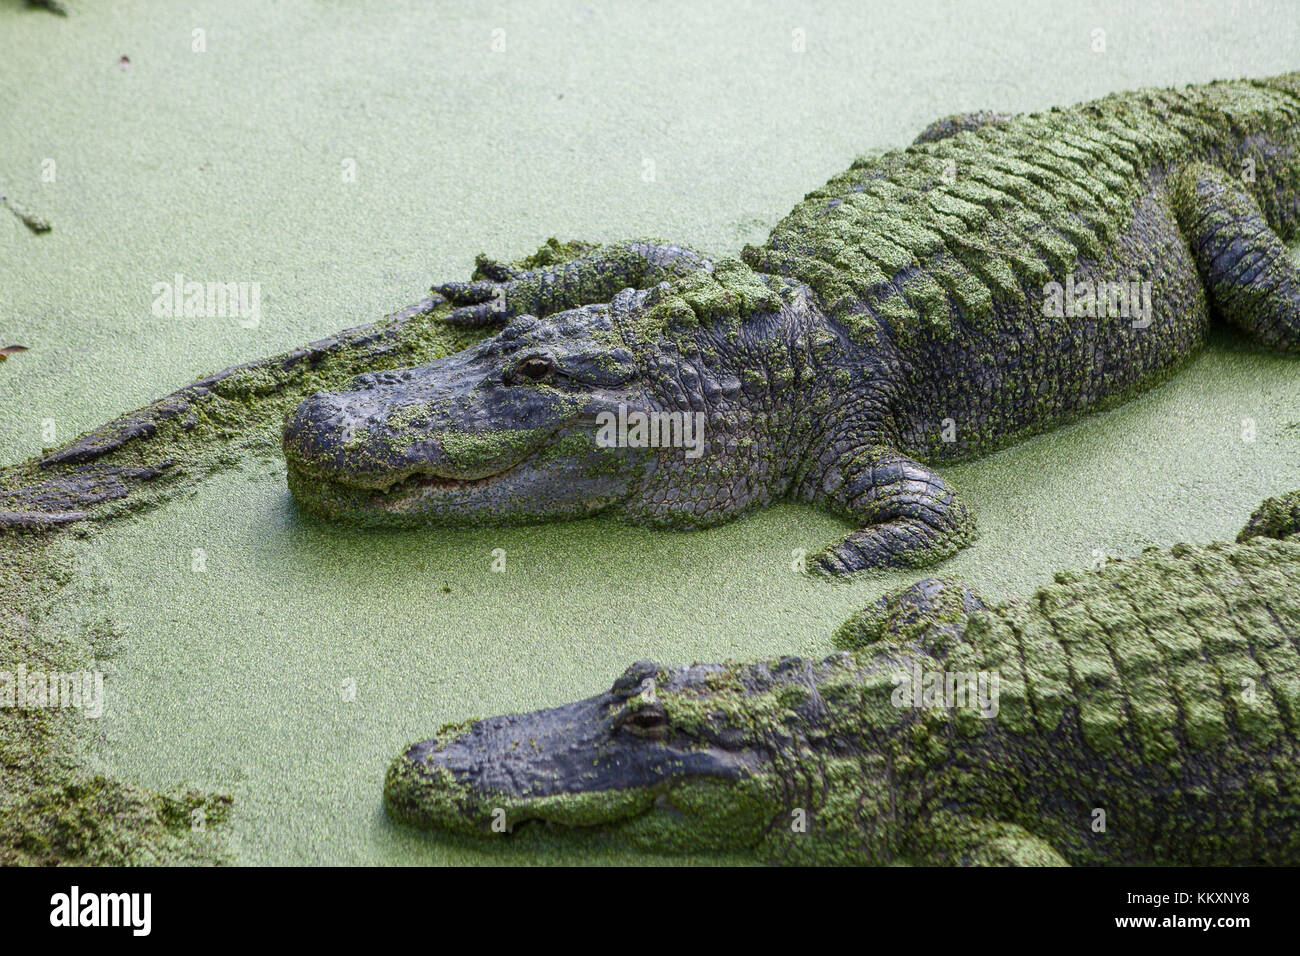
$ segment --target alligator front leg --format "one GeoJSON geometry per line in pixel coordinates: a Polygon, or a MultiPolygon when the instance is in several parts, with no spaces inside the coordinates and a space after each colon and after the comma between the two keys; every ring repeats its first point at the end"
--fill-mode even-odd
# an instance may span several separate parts
{"type": "Polygon", "coordinates": [[[974,519],[941,476],[914,461],[896,453],[865,453],[855,458],[845,470],[842,483],[835,488],[835,478],[828,479],[826,490],[835,511],[864,526],[813,558],[815,568],[837,576],[871,568],[922,567],[942,561],[970,543],[975,533],[974,519]]]}
{"type": "Polygon", "coordinates": [[[625,288],[646,288],[700,269],[711,271],[714,265],[707,257],[678,245],[645,238],[604,245],[550,241],[536,254],[518,263],[502,263],[480,255],[471,282],[444,283],[433,288],[457,307],[446,319],[451,323],[469,326],[483,326],[504,322],[519,314],[532,314],[540,317],[590,304],[607,302],[625,288]]]}
{"type": "Polygon", "coordinates": [[[1175,186],[1175,205],[1180,225],[1188,239],[1203,282],[1218,313],[1268,347],[1291,352],[1300,351],[1300,270],[1248,191],[1224,171],[1198,163],[1182,171],[1175,186]]]}

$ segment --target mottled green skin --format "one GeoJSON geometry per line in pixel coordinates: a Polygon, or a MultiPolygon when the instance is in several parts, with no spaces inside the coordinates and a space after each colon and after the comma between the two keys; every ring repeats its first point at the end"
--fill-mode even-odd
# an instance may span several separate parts
{"type": "Polygon", "coordinates": [[[1300,490],[1279,497],[1266,499],[1254,513],[1237,538],[1238,542],[1244,542],[1257,537],[1283,538],[1300,532],[1300,490]]]}
{"type": "MultiPolygon", "coordinates": [[[[1202,261],[1197,250],[1208,237],[1195,214],[1223,210],[1224,202],[1208,203],[1194,188],[1203,175],[1227,175],[1237,185],[1229,201],[1255,207],[1253,231],[1239,221],[1240,256],[1280,248],[1277,237],[1294,237],[1300,224],[1300,76],[1118,94],[1081,106],[1008,119],[999,117],[974,130],[860,162],[813,193],[778,226],[763,249],[746,249],[744,259],[755,268],[805,280],[853,330],[856,339],[892,344],[892,391],[898,450],[927,461],[951,461],[986,452],[1028,433],[1060,425],[1082,411],[1117,402],[1159,380],[1203,342],[1214,300],[1225,318],[1256,332],[1257,315],[1214,297],[1222,284],[1212,260],[1202,261]],[[1043,286],[1075,277],[1104,281],[1152,281],[1153,316],[1149,326],[1137,329],[1121,318],[1043,316],[1043,286]],[[943,418],[956,424],[952,442],[943,440],[943,418]],[[1242,179],[1249,161],[1254,182],[1242,179]]],[[[1292,292],[1286,297],[1292,319],[1286,340],[1267,344],[1294,350],[1300,346],[1294,290],[1275,290],[1262,274],[1250,275],[1260,293],[1292,292]]],[[[1278,273],[1294,277],[1294,268],[1276,264],[1278,273]]]]}
{"type": "Polygon", "coordinates": [[[652,239],[605,245],[552,243],[516,266],[481,259],[473,281],[438,287],[459,307],[450,320],[479,327],[505,322],[505,330],[460,355],[312,398],[287,422],[284,444],[292,491],[305,507],[329,517],[388,523],[529,521],[607,512],[665,527],[704,527],[789,497],[827,507],[861,529],[816,557],[816,566],[836,574],[883,566],[925,566],[970,542],[975,525],[952,488],[928,466],[975,456],[1132,396],[1170,374],[1204,342],[1213,315],[1235,324],[1268,348],[1300,351],[1300,274],[1282,243],[1300,228],[1300,73],[1276,78],[1120,94],[1069,109],[1012,117],[984,112],[937,122],[907,149],[860,161],[809,196],[741,259],[711,258],[652,239]],[[619,404],[638,411],[702,413],[708,422],[704,456],[690,461],[680,449],[598,449],[593,421],[619,404]],[[1132,316],[1108,296],[1053,315],[1050,287],[1132,283],[1150,312],[1132,316]],[[447,438],[461,432],[484,446],[481,455],[448,455],[447,438]],[[486,432],[511,436],[510,451],[483,439],[486,432]]]}
{"type": "Polygon", "coordinates": [[[835,642],[846,650],[818,662],[799,659],[667,669],[645,662],[634,666],[604,695],[556,709],[445,728],[436,739],[411,746],[390,768],[384,795],[394,817],[420,825],[491,836],[494,809],[510,828],[530,819],[609,828],[645,848],[689,850],[744,845],[775,862],[998,864],[1300,864],[1300,538],[1255,537],[1245,543],[1154,550],[1095,572],[1063,573],[1030,598],[988,609],[969,588],[929,579],[886,597],[839,628],[835,642]],[[897,707],[894,676],[918,665],[927,671],[996,673],[1000,690],[996,717],[984,717],[974,706],[897,707]],[[799,810],[806,811],[806,830],[792,829],[799,810]]]}

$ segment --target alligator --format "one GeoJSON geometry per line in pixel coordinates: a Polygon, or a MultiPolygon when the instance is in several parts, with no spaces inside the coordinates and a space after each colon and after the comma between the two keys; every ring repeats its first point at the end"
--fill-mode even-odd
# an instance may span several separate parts
{"type": "Polygon", "coordinates": [[[629,667],[604,694],[556,708],[453,725],[403,751],[388,770],[383,796],[390,815],[406,824],[497,838],[537,820],[554,835],[579,826],[655,851],[746,850],[774,863],[959,865],[1300,864],[1300,497],[1266,502],[1237,542],[1155,549],[1094,571],[1062,572],[1030,598],[991,607],[968,585],[929,578],[892,593],[850,618],[834,635],[839,652],[817,662],[788,656],[775,661],[668,668],[644,660],[629,667]]]}
{"type": "Polygon", "coordinates": [[[799,203],[761,246],[718,258],[653,238],[603,244],[551,241],[534,255],[510,264],[480,256],[472,279],[434,287],[454,305],[446,320],[488,335],[464,351],[420,367],[362,375],[347,390],[315,394],[288,417],[282,438],[291,492],[305,509],[328,518],[387,524],[524,522],[609,513],[635,523],[672,528],[709,527],[782,499],[824,507],[858,529],[812,556],[811,567],[837,575],[875,567],[927,567],[974,540],[975,518],[935,467],[979,456],[1127,399],[1167,378],[1205,342],[1212,318],[1235,326],[1264,348],[1300,351],[1300,272],[1283,242],[1300,234],[1300,72],[1277,77],[1118,94],[1078,106],[1018,116],[984,112],[940,119],[907,148],[860,160],[799,203]]]}

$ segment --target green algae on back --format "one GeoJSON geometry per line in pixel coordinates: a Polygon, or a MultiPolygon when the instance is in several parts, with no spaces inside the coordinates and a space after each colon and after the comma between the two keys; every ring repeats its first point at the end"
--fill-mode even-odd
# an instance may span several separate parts
{"type": "Polygon", "coordinates": [[[1300,532],[1300,490],[1280,497],[1266,499],[1251,516],[1247,524],[1240,533],[1237,540],[1243,542],[1255,537],[1285,538],[1300,532]]]}

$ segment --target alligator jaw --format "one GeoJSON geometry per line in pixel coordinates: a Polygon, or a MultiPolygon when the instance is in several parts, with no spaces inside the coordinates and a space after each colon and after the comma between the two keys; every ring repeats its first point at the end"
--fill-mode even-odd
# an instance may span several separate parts
{"type": "Polygon", "coordinates": [[[350,486],[347,482],[337,481],[335,483],[364,490],[372,490],[379,494],[387,496],[400,495],[404,492],[425,489],[451,492],[485,487],[513,472],[528,459],[522,459],[504,469],[484,476],[473,478],[459,478],[451,476],[417,472],[395,480],[381,487],[369,488],[362,486],[350,486]]]}
{"type": "Polygon", "coordinates": [[[354,477],[332,474],[324,474],[289,460],[288,469],[291,484],[301,487],[314,488],[328,496],[368,501],[372,507],[380,507],[427,494],[452,495],[485,489],[518,471],[536,456],[534,452],[491,474],[468,478],[422,471],[416,469],[391,476],[387,480],[370,482],[358,481],[354,477]]]}
{"type": "Polygon", "coordinates": [[[408,509],[423,500],[442,499],[451,501],[490,491],[493,486],[516,474],[526,459],[501,471],[482,477],[467,479],[424,473],[409,474],[381,486],[369,486],[322,476],[290,464],[287,474],[289,487],[295,499],[306,511],[328,519],[347,519],[368,523],[391,524],[403,526],[419,523],[419,517],[406,514],[408,509]]]}

